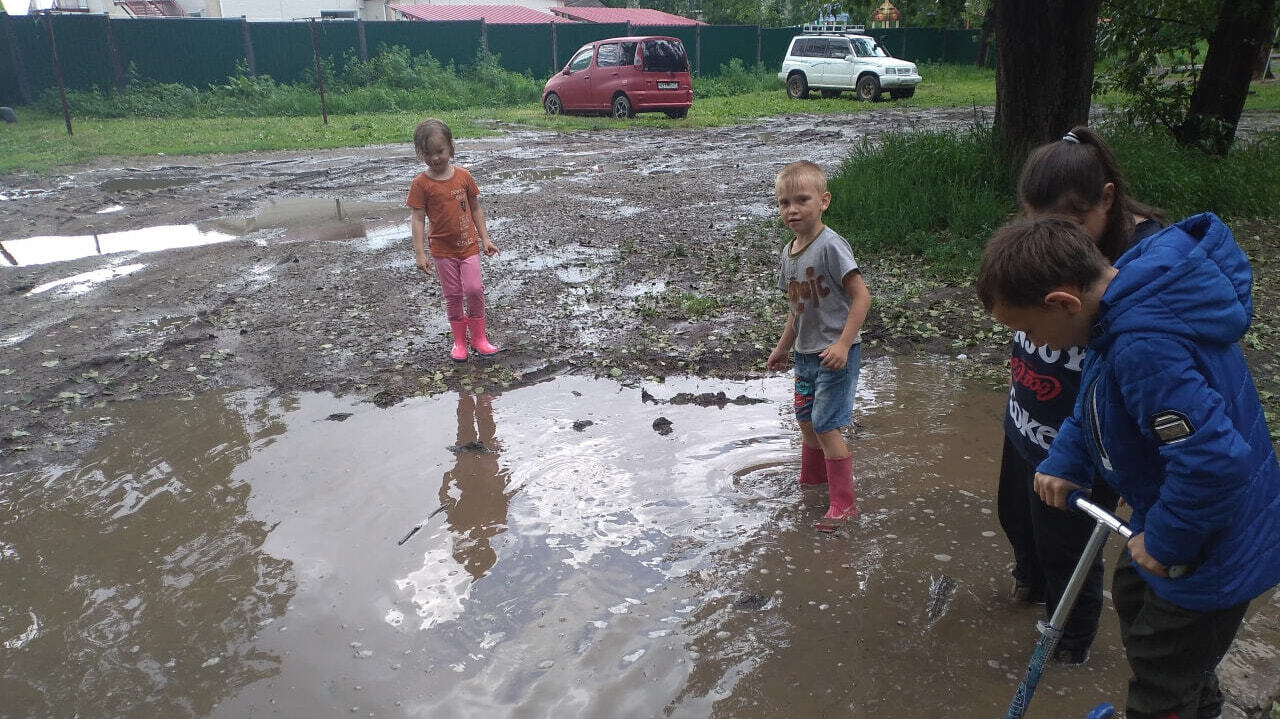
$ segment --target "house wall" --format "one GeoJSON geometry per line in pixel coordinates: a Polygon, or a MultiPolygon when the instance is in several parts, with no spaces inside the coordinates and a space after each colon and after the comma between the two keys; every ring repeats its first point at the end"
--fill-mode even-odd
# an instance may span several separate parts
{"type": "MultiPolygon", "coordinates": [[[[220,7],[220,17],[236,17],[243,16],[253,20],[284,20],[298,18],[320,17],[322,11],[354,11],[356,18],[368,20],[379,20],[388,19],[384,1],[378,0],[215,0],[220,7]]],[[[206,12],[206,16],[215,16],[206,12]]]]}
{"type": "MultiPolygon", "coordinates": [[[[89,13],[106,14],[113,17],[131,17],[127,11],[115,5],[114,0],[75,0],[71,2],[61,2],[62,7],[69,7],[77,5],[88,8],[89,13]]],[[[207,17],[219,17],[215,12],[220,0],[177,0],[179,6],[189,15],[195,14],[207,17]],[[215,10],[210,10],[211,5],[215,10]]]]}

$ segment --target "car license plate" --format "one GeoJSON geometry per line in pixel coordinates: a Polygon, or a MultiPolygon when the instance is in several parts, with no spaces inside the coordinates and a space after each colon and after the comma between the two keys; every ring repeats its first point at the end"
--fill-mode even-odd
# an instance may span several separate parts
{"type": "Polygon", "coordinates": [[[678,89],[678,82],[665,82],[661,81],[657,83],[657,88],[661,90],[674,90],[678,89]]]}

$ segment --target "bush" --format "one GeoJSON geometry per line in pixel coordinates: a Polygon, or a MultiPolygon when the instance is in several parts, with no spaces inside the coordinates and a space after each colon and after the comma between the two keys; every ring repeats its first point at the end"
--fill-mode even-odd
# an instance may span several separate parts
{"type": "MultiPolygon", "coordinates": [[[[436,112],[475,106],[478,98],[495,107],[538,102],[543,84],[526,75],[502,69],[496,57],[478,56],[474,64],[461,69],[441,63],[429,54],[413,55],[404,47],[387,47],[364,63],[348,52],[339,71],[331,58],[323,61],[326,83],[326,102],[330,112],[342,114],[395,112],[423,108],[436,112]]],[[[283,84],[266,75],[252,76],[242,62],[224,84],[214,85],[205,90],[179,85],[141,80],[133,71],[127,91],[67,91],[68,103],[74,116],[105,118],[138,117],[252,117],[319,115],[321,109],[315,68],[304,69],[297,83],[283,84]]],[[[56,89],[42,94],[37,107],[51,114],[61,114],[61,103],[56,89]]]]}
{"type": "Polygon", "coordinates": [[[780,90],[784,87],[777,77],[777,70],[767,70],[761,63],[748,70],[739,58],[732,58],[729,63],[720,66],[718,75],[695,78],[693,84],[694,98],[724,97],[760,91],[780,90]]]}
{"type": "Polygon", "coordinates": [[[970,130],[936,131],[885,135],[877,145],[866,140],[850,154],[829,182],[833,198],[827,221],[854,244],[920,256],[944,275],[962,274],[976,266],[988,236],[1013,213],[1015,174],[999,160],[1000,153],[992,151],[995,139],[991,129],[979,128],[970,130]]]}
{"type": "MultiPolygon", "coordinates": [[[[1016,168],[1005,167],[994,149],[994,133],[987,127],[964,131],[920,132],[886,135],[877,145],[866,141],[854,149],[828,183],[834,199],[825,219],[855,246],[919,256],[942,275],[959,276],[975,270],[991,231],[1017,214],[1016,168]]],[[[1273,159],[1280,155],[1280,130],[1240,139],[1226,158],[1179,146],[1164,132],[1111,125],[1100,128],[1118,158],[1134,197],[1164,209],[1172,221],[1207,210],[1230,220],[1274,217],[1280,205],[1280,164],[1273,159]]]]}

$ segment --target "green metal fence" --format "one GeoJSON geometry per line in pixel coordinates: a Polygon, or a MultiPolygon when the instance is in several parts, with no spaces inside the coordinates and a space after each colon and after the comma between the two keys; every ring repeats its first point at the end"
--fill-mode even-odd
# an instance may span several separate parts
{"type": "MultiPolygon", "coordinates": [[[[11,16],[0,13],[0,105],[26,104],[56,85],[49,30],[53,33],[64,83],[71,89],[122,88],[131,78],[199,87],[222,83],[242,64],[251,74],[268,75],[281,82],[294,82],[314,75],[313,26],[320,54],[339,72],[351,58],[366,59],[387,47],[403,46],[416,55],[429,53],[443,64],[470,65],[483,49],[497,56],[502,67],[543,79],[560,70],[580,46],[599,39],[628,35],[670,35],[683,40],[695,74],[714,75],[736,58],[745,66],[778,67],[796,28],[720,25],[632,26],[628,24],[553,23],[542,25],[509,25],[468,22],[329,21],[249,22],[241,18],[114,19],[103,15],[72,14],[11,16]]],[[[976,53],[978,31],[931,28],[869,29],[893,55],[914,61],[973,63],[976,53]]]]}

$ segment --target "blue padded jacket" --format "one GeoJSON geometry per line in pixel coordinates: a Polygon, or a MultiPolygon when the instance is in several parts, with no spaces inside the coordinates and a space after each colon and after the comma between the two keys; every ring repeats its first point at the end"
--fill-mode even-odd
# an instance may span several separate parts
{"type": "Polygon", "coordinates": [[[1195,571],[1180,579],[1164,579],[1139,570],[1159,597],[1190,610],[1209,611],[1251,600],[1280,581],[1280,471],[1258,396],[1238,342],[1251,322],[1251,268],[1227,227],[1212,213],[1190,217],[1137,244],[1115,263],[1119,271],[1104,292],[1082,371],[1081,387],[1072,417],[1067,419],[1038,470],[1088,487],[1096,472],[1132,506],[1132,529],[1145,532],[1146,552],[1165,565],[1191,564],[1195,571]]]}

